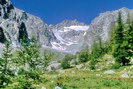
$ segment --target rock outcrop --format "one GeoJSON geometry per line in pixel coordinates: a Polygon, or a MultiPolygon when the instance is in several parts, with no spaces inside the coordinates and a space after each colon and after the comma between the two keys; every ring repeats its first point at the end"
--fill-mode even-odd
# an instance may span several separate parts
{"type": "Polygon", "coordinates": [[[13,6],[10,2],[11,1],[5,0],[0,0],[0,43],[2,43],[6,40],[10,41],[13,47],[15,47],[19,46],[19,43],[23,36],[24,37],[27,39],[29,39],[34,36],[35,37],[37,38],[38,42],[42,45],[47,46],[51,46],[50,41],[56,40],[56,38],[53,33],[54,32],[50,31],[49,26],[45,23],[39,18],[30,14],[26,13],[27,12],[18,9],[13,6]]]}
{"type": "Polygon", "coordinates": [[[101,13],[100,16],[99,16],[92,21],[92,23],[91,23],[89,28],[84,38],[84,43],[89,46],[91,46],[93,42],[97,37],[101,37],[102,40],[105,41],[109,39],[110,38],[110,34],[117,18],[118,16],[119,11],[121,13],[123,22],[124,22],[128,21],[126,20],[130,18],[132,21],[133,17],[133,10],[132,10],[125,8],[121,8],[121,9],[113,11],[109,11],[104,13],[101,13]]]}

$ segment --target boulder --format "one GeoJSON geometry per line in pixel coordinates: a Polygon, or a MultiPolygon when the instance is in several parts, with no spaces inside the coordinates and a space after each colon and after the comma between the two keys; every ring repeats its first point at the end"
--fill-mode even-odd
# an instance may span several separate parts
{"type": "Polygon", "coordinates": [[[60,69],[56,71],[60,73],[62,74],[66,72],[67,71],[63,70],[60,69]]]}
{"type": "Polygon", "coordinates": [[[52,62],[47,68],[47,71],[58,70],[56,69],[61,69],[61,63],[56,62],[52,62]]]}
{"type": "Polygon", "coordinates": [[[61,87],[57,86],[56,85],[55,89],[63,89],[61,87]]]}
{"type": "Polygon", "coordinates": [[[129,78],[129,74],[127,73],[125,73],[120,76],[123,78],[129,78]]]}
{"type": "Polygon", "coordinates": [[[46,89],[46,87],[42,87],[41,89],[46,89]]]}
{"type": "Polygon", "coordinates": [[[83,68],[84,64],[79,64],[81,65],[76,65],[76,68],[79,69],[83,68]]]}
{"type": "Polygon", "coordinates": [[[74,60],[70,61],[71,68],[72,67],[76,66],[76,62],[77,61],[74,60]]]}
{"type": "Polygon", "coordinates": [[[103,73],[105,74],[112,74],[116,73],[112,70],[108,70],[103,73]]]}

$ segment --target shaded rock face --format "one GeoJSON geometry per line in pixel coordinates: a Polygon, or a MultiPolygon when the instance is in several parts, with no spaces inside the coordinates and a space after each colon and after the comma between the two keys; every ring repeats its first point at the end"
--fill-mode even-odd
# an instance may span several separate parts
{"type": "Polygon", "coordinates": [[[0,16],[4,18],[4,19],[8,19],[10,17],[11,13],[14,8],[14,7],[9,1],[5,0],[0,0],[0,16]]]}
{"type": "Polygon", "coordinates": [[[6,37],[5,36],[2,28],[0,26],[0,42],[3,43],[6,41],[6,37]]]}
{"type": "Polygon", "coordinates": [[[25,44],[27,40],[28,42],[28,35],[25,24],[22,22],[20,26],[19,28],[18,26],[19,30],[19,35],[18,33],[19,37],[18,35],[18,41],[21,42],[23,40],[25,44]]]}
{"type": "Polygon", "coordinates": [[[3,5],[7,3],[7,1],[5,0],[0,0],[0,4],[3,5]]]}

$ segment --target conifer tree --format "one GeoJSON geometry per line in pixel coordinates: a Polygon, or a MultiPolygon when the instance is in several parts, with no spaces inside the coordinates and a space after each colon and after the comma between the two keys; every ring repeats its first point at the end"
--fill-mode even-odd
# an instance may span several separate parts
{"type": "Polygon", "coordinates": [[[40,57],[40,45],[38,45],[37,41],[33,36],[32,39],[28,42],[30,43],[21,43],[21,47],[19,52],[18,50],[18,56],[17,63],[23,64],[23,66],[27,66],[25,65],[28,64],[30,68],[31,71],[35,69],[36,69],[37,65],[39,65],[40,57]]]}
{"type": "Polygon", "coordinates": [[[124,40],[124,26],[122,22],[122,19],[121,14],[119,11],[117,22],[113,35],[113,55],[115,59],[116,63],[118,63],[122,65],[125,65],[129,63],[129,61],[126,57],[126,49],[124,47],[126,46],[123,46],[124,40]]]}
{"type": "Polygon", "coordinates": [[[133,55],[133,35],[132,37],[133,33],[133,23],[130,19],[130,17],[128,14],[128,18],[126,24],[125,23],[124,36],[123,49],[125,50],[125,54],[124,55],[129,62],[130,62],[130,60],[133,55]]]}
{"type": "Polygon", "coordinates": [[[9,81],[8,77],[13,74],[11,72],[11,71],[9,67],[10,62],[11,64],[12,58],[12,53],[10,47],[10,45],[8,41],[7,41],[4,43],[4,47],[2,57],[0,60],[0,87],[4,87],[3,86],[8,84],[9,82],[9,81]]]}

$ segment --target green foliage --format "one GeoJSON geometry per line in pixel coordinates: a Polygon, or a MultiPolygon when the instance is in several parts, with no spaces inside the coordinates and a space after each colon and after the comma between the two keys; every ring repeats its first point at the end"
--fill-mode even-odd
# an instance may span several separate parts
{"type": "Polygon", "coordinates": [[[17,81],[17,84],[13,85],[12,84],[12,89],[36,89],[36,88],[32,86],[33,82],[33,81],[28,79],[23,76],[19,76],[16,81],[17,81]]]}
{"type": "MultiPolygon", "coordinates": [[[[126,59],[130,61],[130,60],[133,56],[133,35],[132,37],[133,33],[133,22],[131,21],[129,20],[131,19],[128,19],[126,25],[125,23],[124,29],[125,29],[123,33],[124,34],[124,38],[123,45],[122,44],[124,51],[125,49],[125,55],[123,55],[127,58],[126,59]]],[[[130,17],[129,16],[129,18],[130,18],[130,17]]]]}
{"type": "Polygon", "coordinates": [[[89,51],[88,50],[84,50],[80,52],[79,55],[79,62],[82,63],[87,62],[89,59],[88,60],[89,56],[89,51]]]}
{"type": "Polygon", "coordinates": [[[90,64],[90,68],[91,70],[95,70],[96,69],[96,65],[98,61],[94,59],[92,59],[89,64],[90,64]]]}
{"type": "Polygon", "coordinates": [[[61,67],[64,69],[70,68],[71,66],[70,65],[70,61],[74,59],[75,57],[72,55],[66,55],[64,59],[63,59],[61,63],[61,67]]]}
{"type": "Polygon", "coordinates": [[[9,42],[6,41],[4,45],[5,45],[3,51],[2,58],[0,60],[0,87],[4,87],[5,85],[9,85],[8,84],[10,80],[9,81],[9,76],[13,75],[12,71],[10,70],[10,66],[9,66],[12,61],[12,52],[11,51],[9,42]]]}
{"type": "Polygon", "coordinates": [[[91,49],[91,59],[94,60],[98,59],[99,58],[102,56],[103,56],[104,52],[102,46],[101,38],[97,38],[99,39],[95,41],[94,42],[91,49]]]}
{"type": "Polygon", "coordinates": [[[26,78],[30,78],[36,80],[40,80],[40,75],[43,73],[40,73],[40,72],[36,70],[32,71],[26,71],[22,69],[20,70],[19,70],[18,74],[21,75],[25,75],[26,78]]]}
{"type": "Polygon", "coordinates": [[[49,65],[50,61],[54,59],[54,53],[51,52],[47,50],[45,50],[43,59],[43,63],[42,61],[44,68],[45,68],[49,65]]]}
{"type": "Polygon", "coordinates": [[[126,21],[128,22],[125,24],[122,23],[121,13],[119,13],[119,14],[115,28],[113,34],[113,42],[112,47],[113,51],[113,55],[115,59],[116,63],[120,63],[122,65],[128,65],[130,61],[130,59],[133,55],[131,54],[133,53],[132,48],[132,44],[133,46],[132,41],[133,43],[132,39],[133,41],[132,33],[133,27],[130,23],[130,21],[126,21]]]}
{"type": "Polygon", "coordinates": [[[80,63],[83,63],[89,61],[90,61],[89,65],[90,63],[90,68],[93,69],[95,69],[96,65],[99,61],[100,58],[103,58],[101,57],[110,52],[111,46],[110,41],[102,42],[101,38],[99,37],[97,37],[97,38],[93,43],[91,48],[90,49],[82,50],[81,52],[77,53],[78,57],[80,63]]]}
{"type": "Polygon", "coordinates": [[[119,69],[121,67],[120,63],[116,63],[114,64],[113,64],[111,68],[114,69],[119,69]]]}
{"type": "Polygon", "coordinates": [[[33,37],[30,41],[29,43],[23,43],[21,46],[20,50],[18,51],[17,52],[18,55],[15,61],[16,62],[20,64],[21,65],[25,66],[27,64],[30,66],[30,70],[32,70],[36,69],[37,65],[39,65],[41,59],[40,58],[40,53],[39,55],[40,51],[40,47],[37,42],[37,40],[33,37]]]}

